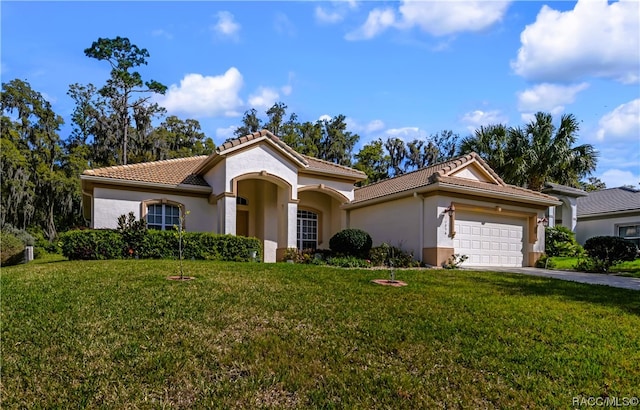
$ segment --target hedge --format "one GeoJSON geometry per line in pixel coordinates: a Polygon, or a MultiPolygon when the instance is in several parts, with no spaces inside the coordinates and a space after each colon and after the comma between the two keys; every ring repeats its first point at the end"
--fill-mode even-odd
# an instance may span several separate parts
{"type": "Polygon", "coordinates": [[[0,266],[8,266],[17,264],[22,262],[24,253],[25,245],[21,239],[10,233],[6,232],[0,232],[0,266]]]}
{"type": "MultiPolygon", "coordinates": [[[[155,258],[168,258],[175,259],[179,257],[179,235],[174,231],[165,231],[149,230],[145,231],[135,249],[126,243],[120,231],[106,230],[80,230],[70,231],[61,235],[60,239],[63,255],[72,260],[88,260],[134,258],[148,259],[155,258]]],[[[256,260],[261,260],[262,250],[260,241],[256,238],[249,238],[237,236],[194,232],[183,232],[183,259],[234,261],[252,261],[251,252],[256,250],[256,260]]]]}

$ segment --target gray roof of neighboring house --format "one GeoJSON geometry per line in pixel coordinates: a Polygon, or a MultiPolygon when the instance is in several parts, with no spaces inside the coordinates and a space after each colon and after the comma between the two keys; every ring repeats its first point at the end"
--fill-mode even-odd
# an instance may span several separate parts
{"type": "Polygon", "coordinates": [[[567,196],[576,197],[581,197],[589,194],[584,190],[564,185],[553,183],[547,182],[541,192],[553,195],[558,194],[567,196]]]}
{"type": "Polygon", "coordinates": [[[578,217],[582,217],[590,215],[637,210],[640,211],[640,190],[622,187],[590,192],[588,196],[577,198],[577,211],[578,217]]]}

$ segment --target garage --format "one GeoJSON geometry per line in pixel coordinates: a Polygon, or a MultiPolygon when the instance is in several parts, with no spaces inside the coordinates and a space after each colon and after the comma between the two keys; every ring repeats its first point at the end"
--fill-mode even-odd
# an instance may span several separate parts
{"type": "Polygon", "coordinates": [[[453,240],[455,254],[467,255],[468,259],[464,262],[463,266],[492,266],[515,267],[525,266],[527,262],[524,258],[525,251],[524,246],[526,219],[514,217],[480,213],[467,212],[467,213],[460,212],[456,214],[455,229],[455,236],[453,240]]]}

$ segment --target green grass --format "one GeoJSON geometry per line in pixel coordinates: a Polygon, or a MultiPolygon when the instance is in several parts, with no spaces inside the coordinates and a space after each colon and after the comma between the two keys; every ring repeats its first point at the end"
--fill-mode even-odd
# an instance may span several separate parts
{"type": "MultiPolygon", "coordinates": [[[[611,268],[611,273],[620,274],[618,275],[625,276],[636,277],[640,278],[640,259],[636,259],[636,260],[628,262],[623,262],[611,268]]],[[[574,268],[578,262],[578,258],[570,257],[553,257],[549,259],[555,263],[554,269],[559,270],[575,270],[574,268]]]]}
{"type": "Polygon", "coordinates": [[[1,269],[1,408],[310,408],[571,408],[573,397],[607,396],[618,397],[640,396],[640,294],[635,291],[501,273],[443,270],[401,270],[396,276],[410,285],[396,289],[370,283],[371,279],[385,278],[387,272],[285,264],[185,262],[185,272],[197,278],[186,283],[165,280],[179,270],[176,261],[118,261],[79,262],[57,261],[1,269]]]}

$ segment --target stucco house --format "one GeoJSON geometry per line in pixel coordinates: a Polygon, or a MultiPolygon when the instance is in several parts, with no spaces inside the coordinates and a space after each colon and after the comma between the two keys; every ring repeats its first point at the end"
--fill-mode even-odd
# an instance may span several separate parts
{"type": "Polygon", "coordinates": [[[624,187],[620,187],[591,192],[577,200],[577,225],[575,230],[577,241],[582,244],[592,236],[618,236],[634,242],[640,247],[640,190],[624,187]]]}
{"type": "Polygon", "coordinates": [[[549,226],[564,226],[575,232],[578,243],[584,245],[587,239],[596,236],[618,236],[634,242],[640,247],[640,190],[626,187],[613,188],[590,192],[562,185],[547,182],[542,192],[552,195],[558,198],[561,204],[555,207],[550,207],[548,212],[549,226]]]}
{"type": "Polygon", "coordinates": [[[385,242],[413,252],[415,258],[429,265],[440,265],[455,253],[468,255],[467,266],[530,266],[544,251],[544,220],[547,208],[561,204],[555,197],[506,184],[479,156],[473,153],[453,160],[358,188],[356,183],[365,179],[365,174],[357,170],[299,154],[270,132],[264,130],[224,143],[210,155],[88,170],[81,175],[84,215],[92,228],[114,228],[119,215],[131,213],[146,219],[151,229],[167,229],[177,224],[183,212],[189,211],[185,218],[185,230],[258,237],[264,245],[264,262],[280,261],[287,248],[329,248],[329,240],[336,232],[348,227],[363,229],[371,234],[375,246],[385,242]]]}

